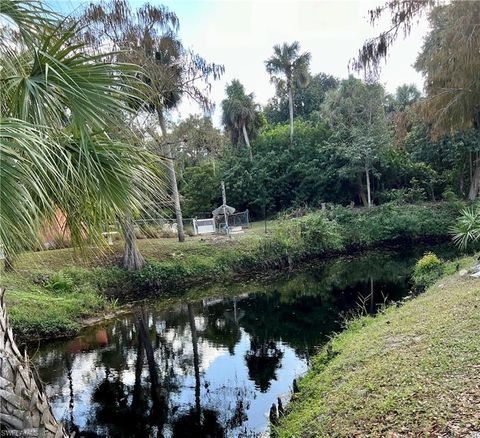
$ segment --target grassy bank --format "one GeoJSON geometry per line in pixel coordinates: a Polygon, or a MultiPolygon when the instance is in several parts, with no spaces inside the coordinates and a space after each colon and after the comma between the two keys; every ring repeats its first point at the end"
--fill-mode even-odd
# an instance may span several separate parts
{"type": "Polygon", "coordinates": [[[118,304],[117,299],[124,301],[155,294],[162,296],[180,292],[189,286],[227,279],[235,275],[240,275],[293,265],[301,260],[334,255],[393,242],[402,243],[447,238],[458,211],[454,206],[443,204],[388,206],[370,209],[358,209],[336,208],[326,213],[313,213],[300,218],[279,220],[270,225],[268,235],[263,234],[263,224],[258,224],[244,235],[230,239],[223,237],[194,237],[181,244],[174,239],[148,239],[138,241],[139,248],[149,262],[141,272],[129,273],[118,267],[121,261],[122,243],[118,242],[106,252],[100,255],[94,251],[88,252],[81,257],[69,249],[54,250],[24,254],[18,262],[14,273],[2,274],[1,284],[7,287],[7,301],[15,331],[23,337],[50,337],[74,333],[86,318],[112,312],[118,304]]]}
{"type": "Polygon", "coordinates": [[[473,264],[473,259],[463,259],[461,266],[450,264],[450,271],[460,268],[460,272],[439,280],[428,291],[399,308],[391,307],[375,317],[366,317],[353,321],[346,330],[332,340],[329,346],[313,360],[311,369],[299,384],[300,392],[295,395],[278,429],[278,437],[339,437],[362,436],[376,437],[395,436],[473,436],[472,432],[480,432],[480,388],[478,379],[480,359],[480,281],[462,273],[461,267],[473,264]]]}

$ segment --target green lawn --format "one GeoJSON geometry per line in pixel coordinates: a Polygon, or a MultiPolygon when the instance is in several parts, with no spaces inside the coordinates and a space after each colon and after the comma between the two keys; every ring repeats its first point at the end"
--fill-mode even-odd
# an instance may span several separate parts
{"type": "MultiPolygon", "coordinates": [[[[10,317],[16,334],[25,339],[34,339],[38,337],[48,337],[67,336],[76,332],[87,318],[100,317],[115,310],[115,298],[111,299],[104,293],[106,289],[122,291],[128,291],[130,277],[123,271],[114,267],[121,264],[123,249],[123,241],[116,241],[112,247],[106,247],[101,251],[97,249],[85,249],[82,254],[70,249],[49,250],[24,254],[15,262],[15,271],[11,273],[1,272],[0,284],[7,289],[6,300],[10,317]]],[[[154,277],[163,274],[176,285],[172,288],[180,290],[181,283],[186,280],[194,281],[196,277],[205,280],[215,278],[216,268],[221,260],[225,260],[239,252],[247,252],[259,239],[263,232],[263,224],[255,224],[244,233],[230,238],[222,236],[203,236],[188,237],[184,243],[179,243],[176,238],[146,239],[138,239],[138,245],[143,255],[149,260],[154,260],[162,264],[160,268],[150,274],[154,277]]],[[[229,273],[222,273],[223,277],[229,273]]]]}
{"type": "MultiPolygon", "coordinates": [[[[289,414],[284,418],[278,431],[278,437],[384,437],[437,436],[474,437],[470,433],[480,431],[480,280],[456,274],[439,281],[425,293],[399,308],[391,307],[375,318],[368,317],[353,322],[350,328],[332,340],[333,355],[326,350],[314,359],[312,368],[300,383],[300,392],[289,406],[289,414]]],[[[473,259],[465,259],[462,264],[473,264],[473,259]]]]}
{"type": "MultiPolygon", "coordinates": [[[[220,252],[231,250],[232,246],[248,247],[251,242],[257,241],[260,236],[264,235],[264,222],[252,222],[250,228],[245,230],[244,234],[234,235],[231,239],[224,236],[207,235],[203,236],[186,236],[186,241],[181,243],[175,238],[141,239],[137,241],[140,250],[144,257],[160,261],[173,260],[179,257],[191,255],[198,255],[209,257],[220,252]]],[[[26,253],[16,262],[15,269],[18,274],[26,273],[50,271],[55,272],[65,268],[78,266],[87,267],[102,266],[116,264],[120,265],[123,252],[123,244],[122,240],[117,240],[112,247],[106,247],[101,250],[97,249],[85,249],[82,254],[69,248],[26,253]]],[[[268,221],[268,230],[272,230],[276,223],[272,221],[268,221]]]]}

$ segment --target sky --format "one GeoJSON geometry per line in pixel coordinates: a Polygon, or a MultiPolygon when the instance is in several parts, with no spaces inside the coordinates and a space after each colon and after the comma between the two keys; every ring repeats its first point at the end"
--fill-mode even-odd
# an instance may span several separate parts
{"type": "MultiPolygon", "coordinates": [[[[213,117],[216,126],[220,123],[220,104],[223,98],[226,84],[236,78],[243,83],[248,93],[253,92],[258,103],[265,104],[274,94],[274,88],[265,69],[264,61],[271,56],[274,44],[286,42],[299,41],[302,50],[311,52],[311,70],[313,74],[323,72],[342,78],[348,77],[348,61],[355,56],[365,40],[378,34],[379,30],[388,28],[388,16],[374,29],[370,24],[367,17],[368,9],[383,4],[384,0],[207,0],[149,0],[153,4],[164,4],[176,13],[180,21],[179,35],[184,45],[196,51],[208,61],[225,65],[225,73],[221,79],[212,83],[211,98],[217,105],[213,117]]],[[[382,69],[380,80],[389,92],[394,92],[397,87],[405,83],[414,83],[421,89],[423,85],[422,77],[412,67],[428,29],[427,21],[423,17],[405,39],[401,35],[391,51],[391,55],[382,69]]],[[[202,111],[195,103],[185,99],[177,111],[170,115],[174,121],[202,111]]],[[[66,11],[79,8],[88,3],[77,0],[59,0],[51,4],[66,11]]],[[[132,7],[137,7],[145,2],[141,0],[131,0],[132,7]]]]}

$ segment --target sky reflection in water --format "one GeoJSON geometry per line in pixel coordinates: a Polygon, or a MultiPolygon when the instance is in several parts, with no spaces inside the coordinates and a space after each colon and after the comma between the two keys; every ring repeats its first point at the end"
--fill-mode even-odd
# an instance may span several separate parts
{"type": "Polygon", "coordinates": [[[40,347],[33,360],[46,386],[55,414],[82,437],[207,437],[254,436],[268,429],[268,411],[278,396],[287,401],[293,379],[306,372],[310,357],[332,332],[340,329],[340,316],[356,308],[360,300],[367,310],[373,312],[387,300],[399,300],[408,293],[408,277],[414,262],[426,249],[420,248],[406,253],[370,253],[358,258],[313,265],[300,272],[278,278],[265,284],[257,283],[237,284],[201,292],[203,296],[227,296],[174,305],[168,309],[156,309],[152,303],[139,307],[130,315],[124,315],[110,322],[83,330],[79,336],[69,341],[48,343],[40,347]]]}

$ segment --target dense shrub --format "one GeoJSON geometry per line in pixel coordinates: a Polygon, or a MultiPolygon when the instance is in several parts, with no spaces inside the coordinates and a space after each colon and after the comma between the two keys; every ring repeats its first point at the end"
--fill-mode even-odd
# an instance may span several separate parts
{"type": "Polygon", "coordinates": [[[369,246],[383,242],[425,240],[439,238],[446,238],[457,214],[455,209],[444,203],[442,204],[404,205],[388,204],[368,209],[354,209],[338,207],[329,213],[331,219],[339,224],[346,246],[360,247],[369,246]]]}
{"type": "Polygon", "coordinates": [[[421,258],[416,262],[414,269],[413,275],[413,279],[416,285],[421,286],[427,287],[435,282],[439,278],[441,277],[444,271],[442,262],[433,252],[428,252],[421,258]]]}

